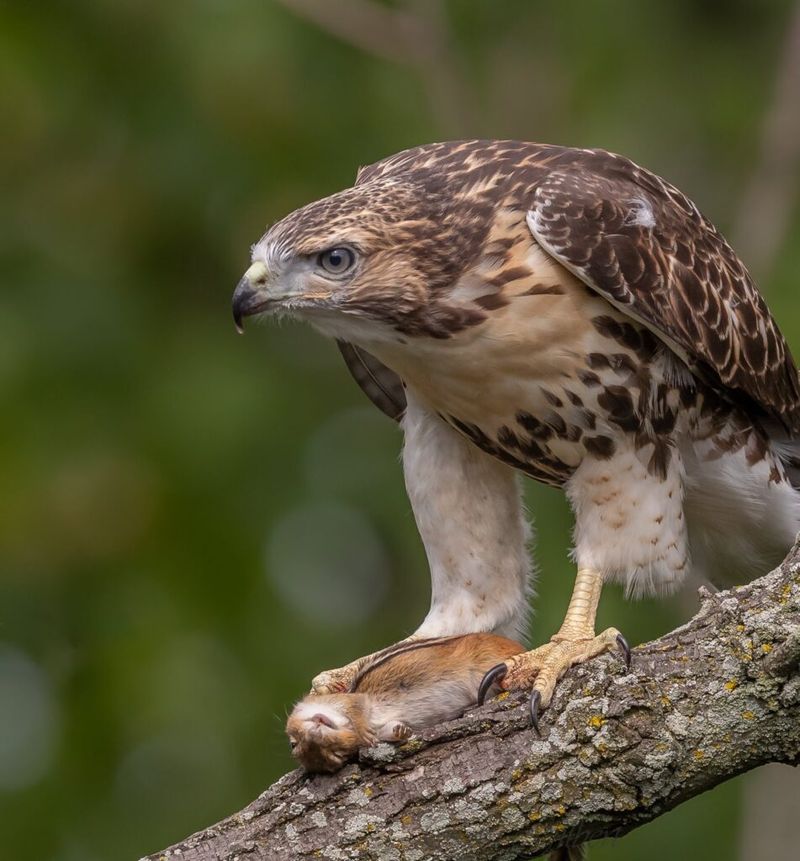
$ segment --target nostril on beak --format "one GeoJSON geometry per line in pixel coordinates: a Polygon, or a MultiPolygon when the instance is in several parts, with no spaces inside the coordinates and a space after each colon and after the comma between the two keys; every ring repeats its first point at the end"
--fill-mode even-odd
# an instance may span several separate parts
{"type": "Polygon", "coordinates": [[[267,283],[268,275],[268,271],[266,266],[262,261],[257,261],[252,264],[244,274],[244,278],[254,287],[262,287],[267,283]]]}

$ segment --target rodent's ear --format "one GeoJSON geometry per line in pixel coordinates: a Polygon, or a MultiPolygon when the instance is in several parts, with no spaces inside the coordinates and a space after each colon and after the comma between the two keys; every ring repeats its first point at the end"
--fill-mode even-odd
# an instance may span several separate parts
{"type": "Polygon", "coordinates": [[[315,713],[310,719],[311,721],[325,726],[331,728],[335,728],[333,721],[327,715],[320,713],[315,713]]]}

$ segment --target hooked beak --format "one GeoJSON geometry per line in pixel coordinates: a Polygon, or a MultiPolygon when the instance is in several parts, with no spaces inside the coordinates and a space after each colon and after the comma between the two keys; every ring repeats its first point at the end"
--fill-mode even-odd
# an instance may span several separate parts
{"type": "Polygon", "coordinates": [[[252,264],[244,274],[237,286],[232,297],[232,311],[237,331],[241,334],[243,333],[243,318],[257,313],[267,305],[270,299],[265,288],[268,281],[269,272],[264,262],[258,261],[252,264]]]}

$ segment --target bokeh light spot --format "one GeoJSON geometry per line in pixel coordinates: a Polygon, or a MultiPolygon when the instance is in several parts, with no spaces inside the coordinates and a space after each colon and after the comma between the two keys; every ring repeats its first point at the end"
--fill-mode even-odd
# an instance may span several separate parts
{"type": "Polygon", "coordinates": [[[59,722],[57,706],[50,681],[38,665],[22,652],[7,645],[0,645],[0,790],[19,790],[36,782],[46,773],[52,761],[59,722]]]}
{"type": "Polygon", "coordinates": [[[386,498],[388,488],[402,488],[402,470],[398,459],[402,440],[397,424],[370,405],[340,411],[329,418],[311,436],[304,452],[304,467],[307,482],[317,496],[332,495],[349,500],[369,500],[377,502],[386,498]]]}
{"type": "Polygon", "coordinates": [[[292,510],[277,523],[268,541],[266,559],[268,575],[283,601],[297,613],[314,623],[333,627],[350,625],[368,618],[379,605],[386,592],[389,579],[387,558],[380,537],[365,516],[355,509],[331,503],[313,503],[292,510]]]}

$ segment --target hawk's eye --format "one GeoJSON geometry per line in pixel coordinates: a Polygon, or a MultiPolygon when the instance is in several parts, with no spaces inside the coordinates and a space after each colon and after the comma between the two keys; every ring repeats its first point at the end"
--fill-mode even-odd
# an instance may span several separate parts
{"type": "Polygon", "coordinates": [[[355,254],[351,249],[344,247],[338,247],[320,253],[318,257],[318,264],[328,273],[334,275],[342,275],[351,269],[355,263],[355,254]]]}

